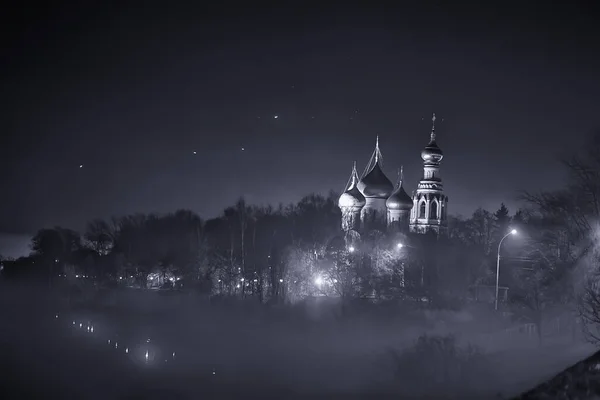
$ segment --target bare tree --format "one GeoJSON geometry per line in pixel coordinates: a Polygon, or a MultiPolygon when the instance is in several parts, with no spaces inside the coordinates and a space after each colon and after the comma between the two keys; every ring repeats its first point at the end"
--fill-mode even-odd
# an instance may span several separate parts
{"type": "Polygon", "coordinates": [[[528,233],[532,236],[530,257],[547,272],[543,277],[547,281],[551,276],[556,284],[564,289],[560,294],[554,293],[555,297],[570,293],[568,300],[578,304],[580,315],[588,332],[595,332],[598,323],[597,314],[600,310],[597,303],[597,289],[599,247],[600,195],[600,131],[590,137],[582,151],[563,160],[568,179],[564,189],[548,192],[535,193],[525,192],[521,193],[521,197],[529,206],[528,225],[533,220],[538,225],[528,233]]]}

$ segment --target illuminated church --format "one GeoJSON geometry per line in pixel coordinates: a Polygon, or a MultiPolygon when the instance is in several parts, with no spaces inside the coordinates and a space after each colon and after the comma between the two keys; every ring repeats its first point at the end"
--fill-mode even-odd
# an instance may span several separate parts
{"type": "Polygon", "coordinates": [[[361,232],[366,232],[374,230],[385,230],[393,232],[404,232],[425,233],[432,231],[438,234],[447,234],[447,208],[448,198],[444,193],[439,171],[443,153],[436,142],[435,123],[436,118],[434,114],[432,119],[433,123],[429,142],[420,154],[423,161],[423,176],[411,197],[406,191],[404,187],[402,167],[399,171],[396,186],[389,180],[382,169],[382,156],[377,138],[375,149],[363,174],[359,177],[355,163],[349,180],[339,200],[338,204],[342,212],[342,229],[346,232],[352,231],[361,232]]]}

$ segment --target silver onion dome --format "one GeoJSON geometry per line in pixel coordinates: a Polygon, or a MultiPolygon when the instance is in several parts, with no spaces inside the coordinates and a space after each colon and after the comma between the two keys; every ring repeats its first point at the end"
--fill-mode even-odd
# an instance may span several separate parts
{"type": "Polygon", "coordinates": [[[362,194],[357,187],[358,179],[358,174],[356,168],[356,163],[354,163],[353,170],[351,175],[350,182],[346,190],[342,194],[339,198],[338,202],[338,206],[341,208],[349,207],[352,208],[359,208],[364,206],[366,202],[365,198],[362,194]]]}
{"type": "Polygon", "coordinates": [[[430,142],[421,153],[421,157],[424,162],[431,163],[439,163],[443,158],[443,152],[439,147],[436,142],[435,126],[435,122],[436,118],[434,113],[433,115],[432,122],[433,122],[432,129],[430,137],[430,142]]]}
{"type": "Polygon", "coordinates": [[[381,167],[381,151],[380,153],[377,137],[376,147],[369,163],[370,167],[359,182],[357,186],[365,198],[388,198],[394,190],[394,186],[384,173],[381,167]]]}
{"type": "Polygon", "coordinates": [[[393,210],[411,210],[413,206],[413,200],[408,194],[403,187],[403,168],[400,169],[398,185],[396,189],[386,201],[386,208],[393,210]]]}

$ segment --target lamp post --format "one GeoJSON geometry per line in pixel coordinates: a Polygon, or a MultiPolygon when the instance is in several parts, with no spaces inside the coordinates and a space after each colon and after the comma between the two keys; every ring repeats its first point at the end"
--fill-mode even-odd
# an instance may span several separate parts
{"type": "Polygon", "coordinates": [[[496,312],[498,310],[499,290],[499,281],[500,259],[500,254],[501,246],[503,242],[508,236],[517,234],[517,230],[515,229],[510,230],[507,234],[503,236],[499,243],[498,247],[497,258],[496,282],[495,293],[495,308],[496,312]]]}

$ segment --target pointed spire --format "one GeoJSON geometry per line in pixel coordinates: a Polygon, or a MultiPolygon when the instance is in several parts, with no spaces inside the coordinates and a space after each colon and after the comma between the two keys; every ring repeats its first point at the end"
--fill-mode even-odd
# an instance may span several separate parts
{"type": "Polygon", "coordinates": [[[400,188],[402,186],[403,178],[403,166],[402,164],[398,170],[397,187],[398,188],[400,188]]]}
{"type": "Polygon", "coordinates": [[[436,117],[435,113],[433,113],[432,120],[432,128],[430,138],[431,141],[434,141],[436,138],[435,129],[435,125],[436,117]]]}
{"type": "Polygon", "coordinates": [[[375,156],[375,162],[376,164],[379,160],[379,152],[380,154],[379,145],[379,138],[377,134],[376,139],[375,156]]]}
{"type": "Polygon", "coordinates": [[[359,179],[356,165],[356,161],[354,161],[353,164],[352,176],[351,181],[352,181],[351,186],[353,186],[357,184],[359,179]]]}

